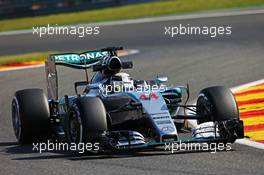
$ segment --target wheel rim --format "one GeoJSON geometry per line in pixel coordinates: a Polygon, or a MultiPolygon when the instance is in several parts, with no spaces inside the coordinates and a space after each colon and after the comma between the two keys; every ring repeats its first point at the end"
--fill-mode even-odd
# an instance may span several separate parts
{"type": "Polygon", "coordinates": [[[13,127],[15,134],[16,137],[19,141],[21,138],[21,129],[22,131],[21,124],[21,119],[19,110],[19,106],[16,98],[15,97],[12,103],[12,121],[13,127]]]}
{"type": "Polygon", "coordinates": [[[82,136],[83,132],[81,119],[80,114],[80,113],[77,106],[73,106],[73,110],[70,113],[69,128],[70,142],[79,143],[83,142],[82,141],[82,136]]]}
{"type": "Polygon", "coordinates": [[[199,98],[197,106],[198,106],[197,114],[202,116],[201,120],[198,121],[200,121],[199,123],[207,122],[208,121],[212,121],[213,119],[212,115],[213,113],[212,109],[213,107],[210,101],[204,94],[200,94],[198,98],[199,98]]]}

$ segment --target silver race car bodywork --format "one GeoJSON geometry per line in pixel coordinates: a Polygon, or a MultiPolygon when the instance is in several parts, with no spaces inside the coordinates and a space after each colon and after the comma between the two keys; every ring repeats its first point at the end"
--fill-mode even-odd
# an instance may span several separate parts
{"type": "MultiPolygon", "coordinates": [[[[167,77],[158,77],[151,80],[137,80],[133,79],[126,73],[121,72],[122,69],[130,69],[134,65],[129,61],[123,63],[117,55],[117,51],[123,48],[112,47],[99,50],[85,52],[80,54],[72,53],[50,55],[45,64],[47,84],[48,100],[49,107],[47,111],[48,116],[43,116],[51,130],[48,138],[63,141],[75,142],[100,141],[102,149],[122,149],[145,148],[153,147],[163,145],[167,143],[190,142],[233,142],[238,138],[244,138],[243,122],[239,120],[239,115],[235,99],[229,89],[222,87],[212,87],[202,90],[199,95],[196,105],[186,105],[189,98],[189,87],[179,86],[167,86],[167,77]],[[65,95],[59,98],[58,93],[58,78],[56,66],[61,65],[77,69],[85,70],[86,80],[74,83],[76,95],[72,96],[65,95]],[[184,123],[188,120],[193,120],[198,121],[198,124],[192,128],[185,127],[184,123]],[[189,139],[181,140],[178,134],[184,131],[190,133],[189,139]],[[92,69],[95,73],[93,77],[89,79],[87,69],[92,69]],[[78,93],[78,86],[83,86],[85,90],[78,93]]],[[[16,121],[16,110],[19,103],[14,101],[13,117],[16,121]]],[[[24,138],[17,136],[18,140],[23,141],[24,138]]],[[[45,99],[45,94],[40,94],[45,99]]],[[[14,124],[14,128],[19,127],[14,124]]],[[[47,102],[44,100],[43,104],[47,102]]]]}

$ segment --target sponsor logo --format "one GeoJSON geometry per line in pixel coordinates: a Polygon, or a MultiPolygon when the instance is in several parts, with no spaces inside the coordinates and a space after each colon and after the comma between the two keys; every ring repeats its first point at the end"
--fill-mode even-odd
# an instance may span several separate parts
{"type": "Polygon", "coordinates": [[[64,62],[71,62],[80,61],[80,58],[78,54],[66,54],[64,55],[56,55],[55,57],[55,61],[64,62]]]}
{"type": "Polygon", "coordinates": [[[169,120],[162,120],[160,121],[156,121],[157,125],[170,124],[171,124],[171,121],[169,120]]]}
{"type": "Polygon", "coordinates": [[[151,94],[145,94],[141,95],[139,99],[142,100],[146,100],[155,99],[155,100],[159,98],[159,96],[158,95],[154,93],[149,93],[151,94]]]}
{"type": "Polygon", "coordinates": [[[164,114],[167,115],[169,113],[165,112],[160,112],[162,113],[155,113],[149,114],[153,116],[156,115],[160,115],[164,114]]]}
{"type": "Polygon", "coordinates": [[[159,116],[157,117],[153,117],[154,120],[160,119],[171,118],[168,116],[159,116]]]}
{"type": "Polygon", "coordinates": [[[105,56],[108,56],[108,52],[106,51],[104,52],[89,52],[82,54],[80,54],[80,58],[83,59],[88,59],[86,60],[95,59],[101,58],[105,56]]]}
{"type": "Polygon", "coordinates": [[[54,73],[49,73],[48,76],[49,79],[55,77],[57,75],[54,73]]]}
{"type": "Polygon", "coordinates": [[[166,133],[174,132],[174,128],[173,128],[169,126],[167,127],[163,127],[161,130],[166,133]]]}
{"type": "Polygon", "coordinates": [[[106,52],[91,52],[83,53],[79,55],[80,54],[71,54],[55,55],[54,57],[56,62],[61,62],[76,63],[80,63],[86,61],[91,61],[103,58],[103,57],[108,56],[108,52],[104,51],[106,52]]]}

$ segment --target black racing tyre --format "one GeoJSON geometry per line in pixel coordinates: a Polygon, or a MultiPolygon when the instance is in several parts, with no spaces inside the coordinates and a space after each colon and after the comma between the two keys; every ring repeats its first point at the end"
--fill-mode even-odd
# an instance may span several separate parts
{"type": "Polygon", "coordinates": [[[239,119],[239,113],[236,101],[234,96],[231,91],[227,88],[222,86],[212,86],[214,87],[209,87],[202,90],[199,94],[197,101],[197,114],[202,117],[198,121],[198,123],[201,123],[211,121],[223,121],[233,119],[239,119]]]}
{"type": "Polygon", "coordinates": [[[12,111],[12,122],[16,138],[17,138],[18,142],[22,144],[29,143],[37,141],[41,141],[49,136],[50,130],[49,120],[50,114],[48,100],[42,89],[26,89],[24,90],[20,90],[16,92],[13,98],[11,107],[12,111]]]}
{"type": "Polygon", "coordinates": [[[68,141],[68,142],[81,143],[94,142],[98,140],[102,134],[104,132],[107,130],[107,126],[106,111],[104,105],[100,99],[96,97],[80,97],[76,99],[76,100],[70,108],[68,112],[68,114],[66,118],[66,133],[68,141]]]}

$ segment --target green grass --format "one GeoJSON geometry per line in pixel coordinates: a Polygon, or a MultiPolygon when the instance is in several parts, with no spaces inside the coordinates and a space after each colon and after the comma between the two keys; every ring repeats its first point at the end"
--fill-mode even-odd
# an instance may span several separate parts
{"type": "MultiPolygon", "coordinates": [[[[157,16],[173,14],[191,12],[211,10],[217,9],[238,8],[253,6],[257,6],[264,5],[264,0],[162,0],[162,1],[147,3],[117,7],[108,8],[96,10],[92,10],[79,12],[59,14],[53,15],[34,17],[21,18],[17,19],[5,20],[0,20],[0,31],[6,31],[24,29],[29,29],[35,26],[41,26],[49,24],[52,25],[58,24],[59,25],[65,25],[83,23],[106,21],[118,20],[125,19],[132,19],[144,17],[157,16]]],[[[24,54],[5,56],[0,56],[0,65],[13,63],[17,63],[31,61],[38,61],[45,60],[49,54],[57,52],[47,51],[49,52],[38,52],[34,53],[24,54]]]]}
{"type": "Polygon", "coordinates": [[[38,52],[34,53],[22,54],[6,56],[0,56],[0,65],[12,64],[13,63],[18,63],[32,61],[43,61],[47,58],[49,54],[53,54],[57,52],[47,51],[49,52],[38,52]]]}
{"type": "Polygon", "coordinates": [[[166,15],[171,14],[191,12],[210,10],[218,9],[235,8],[240,8],[244,7],[264,5],[264,0],[162,0],[162,1],[146,3],[133,5],[129,5],[120,7],[114,7],[102,9],[60,14],[44,16],[33,17],[29,17],[17,19],[3,20],[0,21],[0,31],[6,31],[24,29],[29,29],[35,26],[41,26],[49,24],[54,25],[56,24],[61,25],[67,25],[71,24],[84,23],[106,21],[118,20],[125,19],[131,19],[144,17],[166,15]]]}

